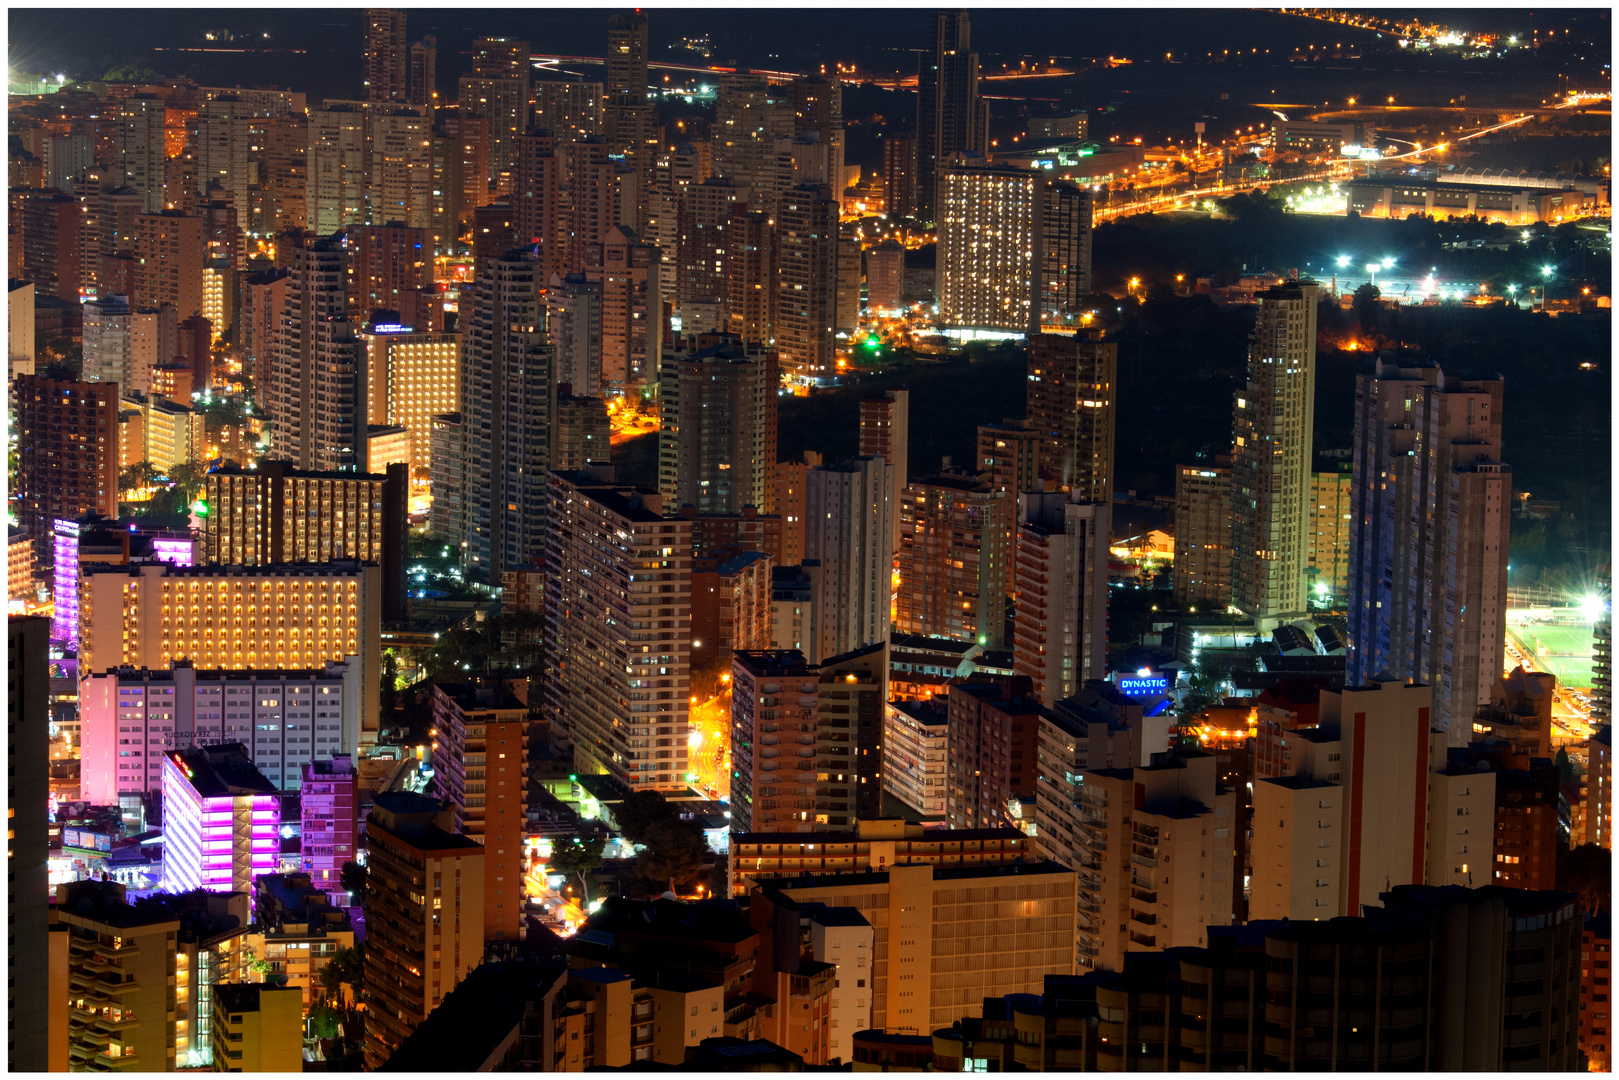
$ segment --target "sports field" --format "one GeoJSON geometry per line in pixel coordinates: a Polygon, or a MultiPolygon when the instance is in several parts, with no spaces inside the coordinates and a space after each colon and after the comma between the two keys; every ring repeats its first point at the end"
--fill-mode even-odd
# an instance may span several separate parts
{"type": "Polygon", "coordinates": [[[1576,689],[1589,689],[1592,682],[1592,632],[1590,626],[1532,624],[1510,626],[1509,631],[1522,647],[1535,658],[1536,664],[1554,673],[1560,685],[1576,689]]]}

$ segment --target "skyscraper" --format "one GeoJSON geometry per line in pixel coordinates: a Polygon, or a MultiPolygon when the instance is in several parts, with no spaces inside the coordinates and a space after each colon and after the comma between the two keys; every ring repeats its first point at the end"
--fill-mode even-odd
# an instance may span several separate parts
{"type": "Polygon", "coordinates": [[[764,344],[774,341],[778,295],[776,284],[777,256],[775,221],[768,215],[759,211],[751,211],[744,202],[734,206],[730,224],[726,257],[728,324],[729,332],[746,341],[764,344]]]}
{"type": "Polygon", "coordinates": [[[634,231],[619,224],[607,229],[600,241],[585,246],[582,270],[586,280],[598,284],[601,309],[601,377],[611,391],[644,394],[657,377],[662,329],[662,301],[659,268],[660,250],[654,245],[642,243],[634,231]]]}
{"type": "Polygon", "coordinates": [[[1234,438],[1231,497],[1232,605],[1266,628],[1306,611],[1305,596],[1309,517],[1307,513],[1312,462],[1318,284],[1308,281],[1291,281],[1258,294],[1259,312],[1249,347],[1247,386],[1235,393],[1234,438]]]}
{"type": "Polygon", "coordinates": [[[1240,808],[1235,790],[1220,782],[1214,756],[1197,750],[1153,755],[1150,766],[1085,770],[1076,789],[1081,812],[1077,829],[1069,836],[1059,830],[1039,837],[1039,847],[1048,857],[1077,869],[1080,875],[1077,963],[1081,970],[1123,970],[1127,951],[1208,945],[1208,927],[1232,923],[1233,877],[1239,873],[1230,834],[1240,808]]]}
{"type": "Polygon", "coordinates": [[[367,398],[364,357],[347,310],[347,253],[340,237],[312,241],[292,251],[291,274],[280,314],[277,345],[272,356],[269,379],[262,389],[273,426],[272,442],[276,455],[291,461],[296,469],[366,471],[367,398]]]}
{"type": "Polygon", "coordinates": [[[1475,709],[1490,700],[1490,689],[1501,670],[1504,644],[1511,473],[1501,462],[1503,382],[1449,378],[1436,367],[1400,366],[1380,361],[1371,373],[1358,376],[1350,505],[1349,684],[1356,684],[1385,671],[1400,679],[1411,678],[1432,688],[1436,726],[1449,730],[1453,747],[1469,742],[1475,709]]]}
{"type": "Polygon", "coordinates": [[[1004,647],[1007,600],[1010,590],[1014,505],[1012,495],[996,490],[976,476],[957,471],[922,478],[902,488],[900,508],[900,541],[894,626],[897,632],[972,642],[989,650],[1004,647]]]}
{"type": "Polygon", "coordinates": [[[893,465],[894,552],[900,551],[900,495],[909,482],[908,455],[910,433],[909,416],[909,389],[896,388],[861,399],[860,405],[858,443],[857,452],[862,456],[879,456],[893,465]]]}
{"type": "Polygon", "coordinates": [[[56,519],[76,520],[89,512],[113,518],[117,513],[119,458],[118,418],[119,384],[60,381],[25,373],[13,380],[18,440],[19,481],[22,524],[35,545],[35,567],[40,574],[48,574],[54,563],[54,550],[50,540],[56,519]]]}
{"type": "Polygon", "coordinates": [[[1088,196],[1063,181],[1049,179],[1039,171],[986,163],[985,158],[960,154],[938,161],[936,172],[938,232],[937,291],[940,321],[951,328],[1034,334],[1045,328],[1072,327],[1080,313],[1075,309],[1089,288],[1090,205],[1088,196]]]}
{"type": "Polygon", "coordinates": [[[546,621],[555,676],[547,679],[546,711],[555,737],[562,732],[572,743],[577,771],[611,776],[633,789],[682,790],[687,783],[689,692],[691,593],[691,522],[661,514],[661,497],[602,479],[608,465],[591,474],[552,474],[549,555],[554,570],[546,585],[546,621]]]}
{"type": "Polygon", "coordinates": [[[886,196],[886,211],[891,218],[911,217],[916,212],[917,157],[917,137],[913,134],[885,134],[883,140],[883,157],[882,174],[886,196]]]}
{"type": "Polygon", "coordinates": [[[525,865],[524,831],[527,796],[527,732],[529,713],[527,706],[505,690],[465,684],[436,683],[432,692],[435,739],[432,757],[435,789],[454,810],[456,832],[485,846],[484,931],[487,940],[517,939],[522,921],[525,865]]]}
{"type": "Polygon", "coordinates": [[[749,504],[765,514],[775,514],[775,472],[779,378],[775,353],[728,337],[697,339],[697,348],[665,351],[659,378],[663,419],[659,434],[659,490],[672,508],[691,504],[700,513],[736,514],[749,504]]]}
{"type": "Polygon", "coordinates": [[[166,106],[162,100],[150,94],[137,94],[117,102],[115,115],[117,127],[114,141],[117,157],[115,186],[127,186],[140,194],[142,212],[154,215],[164,208],[164,182],[167,157],[165,141],[166,106]]]}
{"type": "Polygon", "coordinates": [[[1249,918],[1331,919],[1358,911],[1392,887],[1410,884],[1447,885],[1489,880],[1495,844],[1496,772],[1448,762],[1444,734],[1433,725],[1431,688],[1382,675],[1366,685],[1321,693],[1319,725],[1285,733],[1285,775],[1254,778],[1249,918]]]}
{"type": "Polygon", "coordinates": [[[468,567],[496,582],[502,570],[528,565],[533,556],[546,549],[547,472],[550,464],[553,350],[547,339],[543,288],[532,253],[516,250],[481,263],[471,299],[462,300],[467,325],[461,379],[463,429],[467,442],[466,530],[468,567]]]}
{"type": "Polygon", "coordinates": [[[348,225],[365,223],[366,167],[366,119],[364,106],[353,103],[326,102],[322,108],[310,108],[307,129],[307,163],[305,192],[307,229],[321,236],[326,236],[348,225]]]}
{"type": "Polygon", "coordinates": [[[1087,682],[1106,676],[1110,505],[1084,502],[1056,492],[1028,492],[1018,495],[1019,516],[1016,536],[1014,585],[1017,602],[1013,640],[1014,672],[1032,679],[1033,693],[1049,706],[1078,692],[1087,682]]]}
{"type": "Polygon", "coordinates": [[[365,31],[363,74],[364,101],[405,102],[407,97],[410,55],[407,45],[406,11],[390,9],[368,9],[364,11],[365,31]]]}
{"type": "Polygon", "coordinates": [[[1230,602],[1230,468],[1195,466],[1179,466],[1176,480],[1174,522],[1174,597],[1177,604],[1192,606],[1205,603],[1213,611],[1222,611],[1230,602]]]}
{"type": "Polygon", "coordinates": [[[687,185],[680,194],[677,219],[678,239],[676,244],[675,311],[682,319],[685,333],[715,331],[725,324],[729,288],[727,268],[728,232],[736,205],[747,204],[748,191],[734,180],[712,177],[704,181],[687,185]]]}
{"type": "Polygon", "coordinates": [[[814,605],[816,649],[825,656],[840,655],[889,638],[892,565],[893,466],[880,457],[863,456],[838,464],[821,466],[808,472],[805,524],[805,558],[819,561],[821,569],[814,605]]]}
{"type": "Polygon", "coordinates": [[[430,111],[437,105],[436,70],[437,38],[430,34],[410,46],[409,54],[408,104],[430,111]]]}
{"type": "Polygon", "coordinates": [[[351,754],[337,754],[304,763],[301,768],[300,798],[301,824],[300,867],[310,878],[314,887],[324,890],[334,906],[350,899],[341,882],[341,866],[356,858],[358,833],[356,775],[351,754]]]}
{"type": "Polygon", "coordinates": [[[528,130],[530,70],[530,47],[528,41],[481,36],[473,42],[471,71],[460,78],[458,99],[461,110],[481,113],[489,119],[489,145],[488,180],[491,193],[504,194],[511,190],[517,155],[517,139],[528,130]]]}
{"type": "Polygon", "coordinates": [[[830,187],[803,184],[781,194],[777,219],[777,261],[775,313],[775,339],[784,370],[797,381],[815,385],[836,376],[837,295],[839,280],[839,208],[830,187]]]}
{"type": "Polygon", "coordinates": [[[934,14],[931,49],[922,53],[918,87],[915,208],[919,219],[934,220],[938,171],[953,154],[965,151],[987,156],[989,148],[988,126],[989,106],[979,95],[979,57],[971,48],[970,18],[965,11],[942,11],[934,14]]]}
{"type": "Polygon", "coordinates": [[[648,22],[646,15],[637,9],[633,14],[620,14],[609,17],[605,91],[602,112],[602,133],[611,153],[621,158],[633,173],[633,206],[625,206],[624,220],[639,232],[645,230],[648,223],[653,173],[658,144],[657,108],[647,100],[648,22]]]}
{"type": "Polygon", "coordinates": [[[471,838],[455,834],[453,812],[437,800],[405,792],[378,793],[365,827],[369,843],[365,975],[367,1005],[365,1058],[367,1070],[376,1070],[468,972],[482,962],[484,945],[483,898],[485,849],[471,838]]]}
{"type": "Polygon", "coordinates": [[[957,830],[1017,827],[1011,803],[1032,803],[1039,774],[1035,760],[1043,712],[1040,701],[1032,696],[1032,684],[1027,677],[1015,676],[986,680],[957,681],[948,689],[947,700],[946,801],[946,827],[957,830]]]}
{"type": "Polygon", "coordinates": [[[1040,466],[1051,474],[1063,490],[1073,491],[1075,501],[1111,505],[1113,499],[1117,378],[1117,344],[1103,341],[1100,332],[1075,335],[1041,334],[1030,337],[1028,353],[1027,418],[1043,440],[1040,466]]]}

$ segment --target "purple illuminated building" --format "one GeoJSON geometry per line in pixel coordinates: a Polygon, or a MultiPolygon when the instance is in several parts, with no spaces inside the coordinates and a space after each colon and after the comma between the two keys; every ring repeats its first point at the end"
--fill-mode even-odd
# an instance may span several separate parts
{"type": "Polygon", "coordinates": [[[65,650],[76,651],[78,647],[79,627],[79,595],[78,591],[80,526],[76,521],[55,518],[53,525],[53,593],[54,601],[50,636],[52,641],[63,643],[65,650]]]}
{"type": "Polygon", "coordinates": [[[184,567],[195,565],[196,542],[190,535],[144,531],[132,524],[125,528],[110,519],[91,517],[78,521],[57,518],[53,521],[52,576],[54,603],[50,639],[71,653],[79,648],[79,579],[82,566],[88,563],[109,563],[117,565],[151,562],[165,562],[184,567]]]}
{"type": "Polygon", "coordinates": [[[164,821],[164,889],[179,892],[200,888],[215,892],[251,892],[254,877],[278,871],[280,849],[280,798],[276,788],[256,768],[242,743],[230,743],[166,753],[163,766],[164,821]]]}

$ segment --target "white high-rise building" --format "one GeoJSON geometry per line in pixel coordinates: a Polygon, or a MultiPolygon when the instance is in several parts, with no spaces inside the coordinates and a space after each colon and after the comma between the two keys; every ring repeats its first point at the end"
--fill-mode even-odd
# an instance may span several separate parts
{"type": "Polygon", "coordinates": [[[1249,349],[1247,385],[1236,392],[1231,490],[1232,605],[1267,629],[1306,612],[1307,565],[1311,516],[1308,508],[1313,462],[1313,428],[1318,284],[1307,281],[1290,281],[1258,295],[1259,312],[1249,349]]]}
{"type": "Polygon", "coordinates": [[[132,340],[132,315],[126,296],[110,296],[86,302],[83,311],[83,377],[86,382],[116,382],[121,389],[128,387],[132,340]]]}
{"type": "Polygon", "coordinates": [[[1491,701],[1491,687],[1502,670],[1510,525],[1511,471],[1501,463],[1503,382],[1498,379],[1457,379],[1432,366],[1405,366],[1379,362],[1372,373],[1357,377],[1350,501],[1349,633],[1348,684],[1358,685],[1384,672],[1432,687],[1435,725],[1446,730],[1454,747],[1470,741],[1475,708],[1491,701]]]}
{"type": "Polygon", "coordinates": [[[116,131],[115,136],[117,185],[130,187],[141,196],[141,213],[156,214],[164,209],[165,166],[167,159],[165,140],[166,106],[162,100],[152,95],[138,94],[121,100],[116,107],[116,131]]]}
{"type": "Polygon", "coordinates": [[[528,566],[546,547],[547,484],[551,458],[554,350],[547,335],[545,289],[534,253],[514,249],[500,258],[483,260],[472,288],[463,290],[461,305],[465,327],[460,388],[467,477],[464,491],[468,566],[497,583],[503,570],[528,566]]]}
{"type": "Polygon", "coordinates": [[[365,223],[366,167],[366,112],[363,104],[327,102],[323,108],[312,108],[309,112],[306,193],[307,229],[321,236],[329,235],[347,225],[365,223]]]}
{"type": "Polygon", "coordinates": [[[360,728],[359,663],[338,661],[313,670],[200,670],[181,660],[168,669],[122,667],[89,674],[81,686],[81,797],[98,805],[138,804],[139,796],[161,788],[161,758],[165,752],[233,742],[243,743],[257,768],[281,791],[299,790],[303,764],[357,750],[360,728]]]}
{"type": "Polygon", "coordinates": [[[887,640],[891,626],[893,507],[893,466],[878,456],[863,456],[835,465],[825,465],[809,471],[806,496],[805,558],[818,561],[821,567],[813,609],[817,625],[816,650],[823,655],[809,662],[850,652],[870,643],[887,640]]]}
{"type": "Polygon", "coordinates": [[[366,436],[367,419],[366,364],[354,323],[347,321],[346,252],[339,239],[321,239],[292,251],[290,283],[284,294],[271,363],[270,385],[266,388],[274,454],[301,469],[367,471],[366,436]]]}
{"type": "Polygon", "coordinates": [[[1110,505],[1069,501],[1072,496],[1059,492],[1020,493],[1014,576],[1016,601],[1013,648],[1014,674],[1031,677],[1035,694],[1048,706],[1077,693],[1089,681],[1106,676],[1110,505]]]}

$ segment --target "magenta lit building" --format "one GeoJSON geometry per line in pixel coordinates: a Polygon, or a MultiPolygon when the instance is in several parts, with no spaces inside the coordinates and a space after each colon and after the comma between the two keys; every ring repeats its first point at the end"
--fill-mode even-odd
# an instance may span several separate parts
{"type": "Polygon", "coordinates": [[[303,764],[300,790],[302,819],[301,844],[301,870],[310,875],[312,886],[326,891],[333,906],[345,907],[351,905],[351,899],[341,885],[340,874],[343,864],[356,858],[358,822],[357,811],[356,773],[350,755],[340,755],[327,760],[316,760],[303,764]]]}
{"type": "Polygon", "coordinates": [[[280,794],[257,768],[242,743],[230,743],[165,753],[163,763],[164,826],[164,889],[179,892],[200,888],[215,892],[251,892],[254,877],[278,871],[280,844],[280,794]]]}

